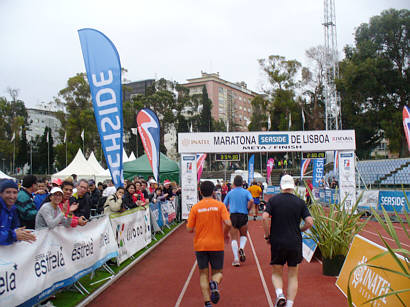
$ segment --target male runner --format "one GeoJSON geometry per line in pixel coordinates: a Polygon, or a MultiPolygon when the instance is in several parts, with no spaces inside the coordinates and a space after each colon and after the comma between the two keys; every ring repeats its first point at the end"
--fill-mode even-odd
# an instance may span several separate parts
{"type": "Polygon", "coordinates": [[[292,307],[298,288],[298,265],[302,260],[302,238],[301,233],[313,226],[313,219],[304,201],[296,196],[294,194],[295,187],[293,178],[289,175],[284,175],[280,180],[281,193],[270,198],[266,206],[266,210],[263,214],[263,223],[265,234],[265,239],[271,246],[272,281],[275,288],[277,298],[275,306],[280,307],[286,306],[292,307]],[[283,282],[282,277],[283,271],[283,267],[286,262],[288,266],[288,279],[287,302],[283,292],[283,282]],[[305,222],[303,226],[299,226],[302,219],[305,222]]]}
{"type": "Polygon", "coordinates": [[[228,207],[230,214],[230,218],[233,226],[230,231],[231,243],[234,259],[232,265],[236,267],[240,266],[239,260],[243,263],[246,259],[244,249],[247,241],[248,217],[248,210],[253,206],[253,199],[250,192],[242,187],[243,180],[241,176],[237,175],[234,179],[234,187],[227,195],[224,200],[225,205],[228,207]],[[238,249],[238,241],[240,241],[239,250],[238,249]]]}
{"type": "Polygon", "coordinates": [[[253,198],[254,203],[253,210],[254,221],[256,221],[258,213],[258,207],[260,203],[260,197],[262,193],[262,189],[261,188],[257,183],[256,181],[253,181],[251,185],[248,189],[248,190],[251,194],[253,198]]]}
{"type": "Polygon", "coordinates": [[[220,296],[218,288],[223,276],[222,272],[224,259],[224,238],[228,240],[228,234],[231,227],[231,222],[229,219],[229,214],[223,203],[213,199],[214,185],[211,181],[205,181],[200,184],[200,189],[203,199],[192,207],[189,216],[187,226],[187,232],[193,232],[195,228],[194,244],[194,248],[196,255],[200,277],[200,286],[206,306],[211,306],[211,300],[215,305],[219,300],[220,296]],[[209,283],[209,262],[211,266],[211,280],[209,283]]]}

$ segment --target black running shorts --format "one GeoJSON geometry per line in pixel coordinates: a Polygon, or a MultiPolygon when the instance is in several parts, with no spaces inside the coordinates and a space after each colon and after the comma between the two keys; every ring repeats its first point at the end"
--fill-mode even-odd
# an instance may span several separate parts
{"type": "Polygon", "coordinates": [[[284,265],[286,262],[288,266],[294,267],[301,263],[302,259],[303,259],[301,250],[295,249],[278,248],[274,246],[271,245],[271,260],[270,264],[273,265],[284,265]]]}
{"type": "Polygon", "coordinates": [[[199,269],[203,269],[208,268],[210,262],[210,264],[212,269],[216,270],[220,270],[223,268],[224,258],[224,251],[197,251],[195,252],[199,269]]]}
{"type": "Polygon", "coordinates": [[[231,221],[234,228],[240,229],[241,227],[246,225],[248,221],[248,216],[247,214],[237,213],[231,213],[230,216],[231,221]]]}

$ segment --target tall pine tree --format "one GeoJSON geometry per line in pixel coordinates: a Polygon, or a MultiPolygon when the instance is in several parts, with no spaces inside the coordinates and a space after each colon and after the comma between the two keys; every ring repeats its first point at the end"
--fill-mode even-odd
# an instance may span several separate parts
{"type": "Polygon", "coordinates": [[[212,116],[211,112],[212,108],[212,101],[209,99],[207,91],[206,86],[203,86],[202,95],[202,105],[203,105],[200,116],[199,129],[200,132],[209,132],[213,131],[212,122],[212,116]]]}

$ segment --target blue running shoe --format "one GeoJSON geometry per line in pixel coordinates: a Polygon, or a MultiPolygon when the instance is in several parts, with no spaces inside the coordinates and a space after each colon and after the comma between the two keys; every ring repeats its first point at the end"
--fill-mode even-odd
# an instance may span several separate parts
{"type": "Polygon", "coordinates": [[[218,289],[218,285],[217,282],[213,281],[212,280],[209,284],[211,292],[211,302],[215,304],[218,303],[218,302],[220,298],[220,294],[218,289]]]}

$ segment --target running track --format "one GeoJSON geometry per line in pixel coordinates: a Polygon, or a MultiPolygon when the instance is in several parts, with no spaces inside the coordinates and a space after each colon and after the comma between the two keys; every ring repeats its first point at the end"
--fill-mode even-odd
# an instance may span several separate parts
{"type": "MultiPolygon", "coordinates": [[[[184,224],[150,254],[137,264],[115,283],[93,301],[89,306],[136,306],[140,307],[151,306],[156,307],[177,306],[183,307],[204,306],[199,286],[199,277],[192,248],[193,234],[187,233],[184,224]]],[[[275,292],[271,280],[271,272],[269,264],[269,248],[263,237],[262,221],[249,221],[249,239],[245,249],[247,260],[240,268],[231,267],[232,255],[230,245],[225,246],[224,280],[221,284],[221,299],[216,306],[238,306],[255,307],[274,306],[275,298],[275,292]]],[[[330,306],[335,307],[348,305],[345,298],[335,285],[336,278],[323,276],[321,264],[317,260],[310,263],[302,262],[299,273],[299,289],[294,306],[330,306]]],[[[381,241],[375,232],[381,231],[381,226],[374,222],[370,222],[361,234],[371,240],[380,243],[381,241]]],[[[399,236],[407,249],[410,243],[406,241],[403,231],[399,232],[399,236]]],[[[394,224],[397,231],[401,228],[399,224],[394,224]]]]}

